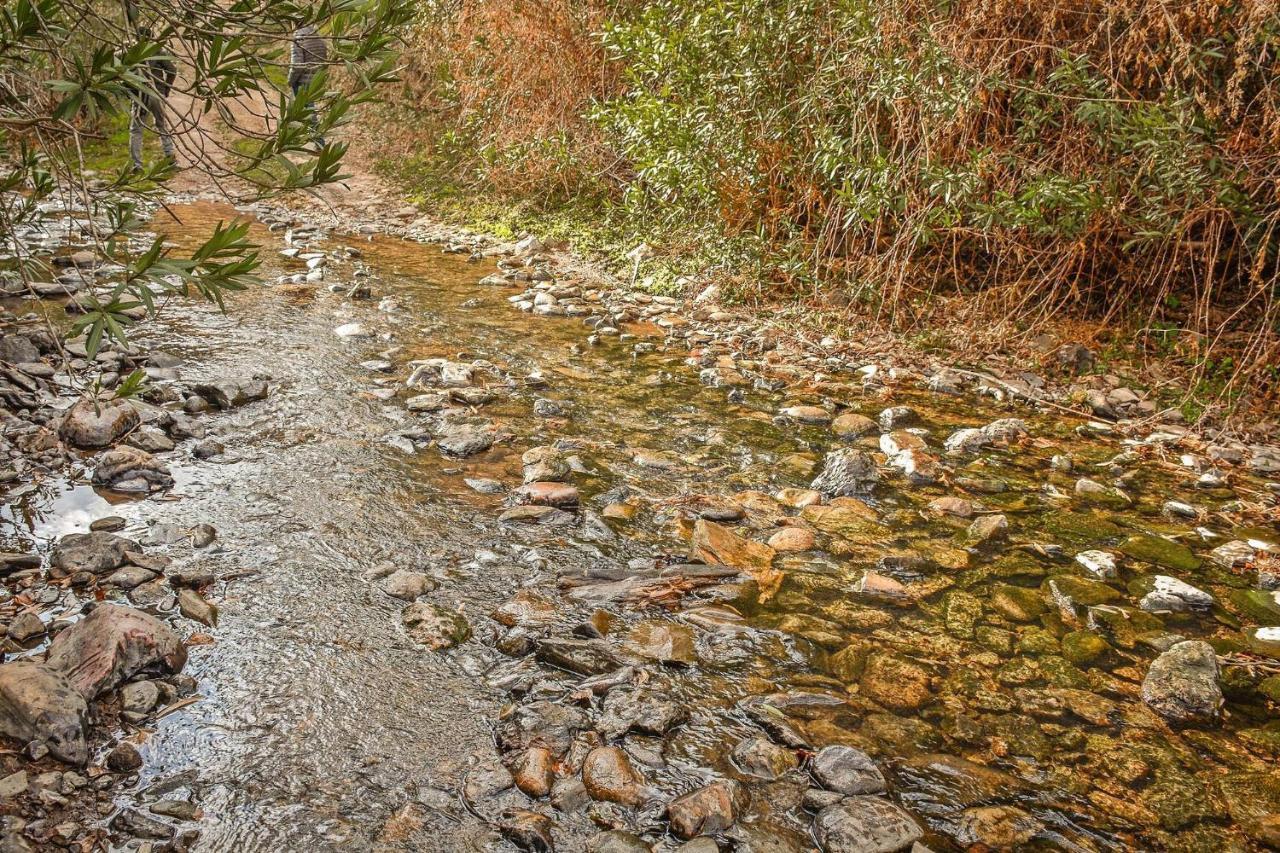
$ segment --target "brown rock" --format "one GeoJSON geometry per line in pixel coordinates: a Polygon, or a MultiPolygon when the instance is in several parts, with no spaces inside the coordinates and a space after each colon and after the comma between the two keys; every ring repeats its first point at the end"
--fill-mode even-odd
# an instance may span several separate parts
{"type": "Polygon", "coordinates": [[[743,570],[755,579],[760,589],[761,601],[766,600],[776,593],[782,579],[782,574],[771,567],[775,552],[769,545],[749,540],[715,522],[700,519],[695,522],[692,539],[693,554],[696,558],[710,564],[729,566],[743,570]]]}
{"type": "Polygon", "coordinates": [[[45,665],[23,660],[0,665],[0,733],[24,744],[33,741],[45,744],[56,759],[82,766],[88,759],[88,749],[85,736],[88,709],[84,698],[61,673],[45,665]]]}
{"type": "Polygon", "coordinates": [[[804,528],[796,527],[785,527],[769,538],[768,545],[776,552],[801,552],[813,549],[816,544],[816,537],[812,532],[804,528]]]}
{"type": "Polygon", "coordinates": [[[548,795],[554,782],[554,760],[550,751],[543,747],[533,747],[523,754],[513,771],[513,776],[517,787],[530,797],[539,798],[548,795]]]}
{"type": "Polygon", "coordinates": [[[79,448],[99,448],[111,445],[139,426],[140,417],[136,409],[125,400],[95,401],[84,397],[76,403],[65,413],[58,433],[65,442],[79,448]]]}
{"type": "Polygon", "coordinates": [[[701,835],[716,835],[726,830],[734,824],[739,813],[746,804],[746,791],[739,783],[732,781],[718,781],[671,800],[667,807],[667,813],[673,833],[685,840],[701,835]]]}
{"type": "Polygon", "coordinates": [[[583,783],[592,798],[599,801],[613,802],[631,806],[638,806],[648,799],[649,794],[642,776],[634,769],[623,749],[611,746],[594,748],[586,757],[582,769],[583,783]]]}
{"type": "Polygon", "coordinates": [[[632,653],[664,663],[690,665],[697,661],[693,632],[688,627],[658,620],[640,622],[632,628],[625,641],[625,648],[632,653]]]}
{"type": "Polygon", "coordinates": [[[556,507],[569,507],[576,506],[579,501],[579,494],[577,489],[571,485],[557,482],[543,481],[534,481],[526,484],[516,489],[514,493],[516,498],[520,503],[556,507]]]}
{"type": "Polygon", "coordinates": [[[168,673],[179,673],[186,664],[187,653],[182,641],[168,626],[143,611],[118,605],[100,604],[86,617],[57,635],[51,645],[47,661],[49,668],[62,673],[84,698],[90,700],[122,683],[144,668],[158,666],[168,673]]]}

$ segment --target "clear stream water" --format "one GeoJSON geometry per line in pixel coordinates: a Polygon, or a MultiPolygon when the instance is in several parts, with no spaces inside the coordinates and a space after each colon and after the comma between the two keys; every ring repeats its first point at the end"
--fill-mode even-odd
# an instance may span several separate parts
{"type": "MultiPolygon", "coordinates": [[[[735,704],[746,695],[788,691],[840,699],[794,709],[792,720],[815,746],[845,742],[869,750],[887,771],[893,796],[929,826],[934,849],[960,849],[965,808],[1003,803],[1023,809],[1040,829],[1024,849],[1250,849],[1249,820],[1280,810],[1280,725],[1257,688],[1264,674],[1230,670],[1226,722],[1173,734],[1142,705],[1138,687],[1155,650],[1143,642],[1164,633],[1215,638],[1227,652],[1259,617],[1230,604],[1254,579],[1203,565],[1173,569],[1122,556],[1118,580],[1094,582],[1068,557],[1085,548],[1112,548],[1136,535],[1169,534],[1198,555],[1230,538],[1276,538],[1275,528],[1239,530],[1221,508],[1240,495],[1199,489],[1175,451],[1152,451],[1132,465],[1132,509],[1043,498],[1048,481],[1069,494],[1079,472],[1110,482],[1104,463],[1121,449],[1116,439],[1082,436],[1070,420],[915,391],[866,392],[847,374],[841,387],[748,390],[740,403],[702,383],[684,348],[663,349],[655,326],[631,329],[659,349],[636,357],[625,340],[588,348],[581,320],[532,317],[508,306],[509,288],[476,286],[493,266],[395,238],[331,237],[318,247],[359,246],[374,298],[354,303],[320,285],[263,287],[232,297],[226,315],[207,305],[177,305],[142,338],[149,347],[181,356],[183,380],[270,375],[270,398],[206,420],[227,455],[201,463],[181,449],[167,456],[178,486],[163,500],[119,501],[93,491],[84,476],[47,482],[3,509],[5,547],[43,547],[109,513],[130,519],[125,535],[144,537],[153,522],[213,523],[219,538],[212,548],[167,547],[178,560],[234,576],[207,592],[222,612],[211,644],[193,646],[189,671],[199,679],[201,701],[163,719],[143,747],[146,766],[132,801],[188,793],[204,810],[198,850],[513,850],[456,797],[471,768],[495,760],[493,727],[509,697],[496,682],[519,666],[491,647],[500,630],[486,615],[524,586],[560,602],[552,633],[563,637],[596,607],[561,597],[556,574],[654,557],[680,562],[695,500],[807,485],[823,452],[839,444],[826,428],[774,423],[781,405],[832,398],[872,416],[891,403],[916,407],[935,449],[952,429],[1013,415],[1027,419],[1033,439],[1016,450],[993,450],[958,462],[969,486],[911,488],[888,476],[869,500],[881,525],[819,533],[820,550],[777,557],[784,585],[763,605],[742,584],[714,591],[747,618],[713,621],[697,594],[644,609],[612,603],[618,636],[639,619],[695,626],[699,663],[681,670],[654,667],[654,678],[690,709],[690,720],[666,740],[628,738],[648,778],[669,797],[717,774],[740,777],[727,753],[757,729],[735,704]],[[476,410],[511,438],[466,461],[400,449],[387,438],[422,419],[379,391],[400,387],[410,359],[436,357],[488,360],[518,379],[540,371],[548,387],[494,385],[498,399],[476,410]],[[463,482],[473,476],[519,485],[522,451],[569,438],[588,473],[574,476],[589,509],[624,499],[637,510],[633,519],[609,521],[613,535],[498,525],[505,497],[480,495],[463,482]],[[428,599],[464,612],[476,636],[450,652],[433,653],[410,641],[399,624],[401,606],[365,578],[367,568],[384,563],[429,572],[441,582],[428,599]],[[1110,649],[1079,667],[1065,660],[1062,637],[1075,630],[1043,604],[1021,621],[1009,603],[1011,586],[1042,602],[1048,577],[1064,578],[1077,603],[1114,611],[1097,632],[1110,649]],[[1211,613],[1153,618],[1135,610],[1144,577],[1177,574],[1228,603],[1211,613]],[[1007,542],[968,549],[962,522],[922,511],[942,494],[962,494],[1011,520],[1007,542]],[[867,649],[922,675],[925,696],[887,708],[867,674],[867,649]],[[865,570],[877,566],[925,594],[906,607],[860,596],[852,590],[865,570]],[[1169,520],[1159,510],[1171,498],[1216,511],[1203,522],[1169,520]],[[680,463],[669,471],[636,465],[637,450],[671,452],[680,463]],[[955,615],[954,591],[970,592],[983,611],[967,623],[955,615]],[[568,419],[537,417],[531,405],[538,396],[563,403],[568,419]],[[343,340],[332,329],[359,321],[379,337],[343,340]],[[1046,707],[1044,690],[1070,689],[1069,709],[1046,707]],[[1050,471],[1054,454],[1071,454],[1077,474],[1050,471]],[[396,366],[385,375],[360,365],[383,354],[396,366]],[[1036,543],[1062,546],[1064,561],[1036,554],[1036,543]],[[384,296],[395,297],[399,311],[378,310],[384,296]]],[[[756,782],[735,850],[810,849],[802,770],[771,783],[756,782]]],[[[562,850],[580,850],[594,828],[588,815],[560,816],[545,803],[562,850]]],[[[177,209],[183,225],[161,224],[180,243],[229,211],[199,204],[177,209]]],[[[745,532],[759,539],[785,510],[750,496],[745,532]]],[[[280,236],[260,229],[269,275],[298,266],[275,255],[280,236]]],[[[548,672],[547,695],[577,679],[548,672]]],[[[348,281],[352,266],[337,264],[330,280],[348,281]]],[[[639,827],[662,826],[642,813],[639,827]]]]}

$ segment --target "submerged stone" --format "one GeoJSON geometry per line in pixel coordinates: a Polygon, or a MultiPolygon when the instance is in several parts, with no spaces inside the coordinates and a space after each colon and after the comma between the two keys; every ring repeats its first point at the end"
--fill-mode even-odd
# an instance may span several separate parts
{"type": "Polygon", "coordinates": [[[1215,652],[1208,643],[1201,641],[1186,641],[1177,644],[1159,656],[1152,664],[1142,686],[1142,695],[1145,702],[1169,721],[1182,724],[1203,723],[1211,721],[1216,717],[1223,702],[1222,692],[1218,684],[1219,669],[1215,652]]]}

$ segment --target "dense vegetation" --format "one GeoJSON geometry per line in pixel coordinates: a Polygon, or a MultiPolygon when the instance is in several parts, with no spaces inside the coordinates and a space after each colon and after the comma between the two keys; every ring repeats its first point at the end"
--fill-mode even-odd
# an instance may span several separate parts
{"type": "Polygon", "coordinates": [[[399,106],[416,134],[418,156],[394,165],[431,197],[516,202],[526,214],[557,218],[624,251],[644,239],[679,269],[713,273],[735,284],[738,295],[810,299],[854,307],[898,328],[917,329],[949,317],[976,338],[1008,335],[1048,316],[1138,329],[1140,348],[1183,360],[1194,383],[1274,393],[1276,387],[1280,145],[1276,56],[1280,18],[1271,2],[1119,0],[762,0],[569,2],[565,0],[438,0],[422,7],[399,106]]]}

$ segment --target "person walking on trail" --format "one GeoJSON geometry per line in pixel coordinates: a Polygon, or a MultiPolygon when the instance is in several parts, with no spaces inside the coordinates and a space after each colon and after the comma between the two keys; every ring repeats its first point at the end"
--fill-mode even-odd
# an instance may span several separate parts
{"type": "MultiPolygon", "coordinates": [[[[288,84],[295,99],[299,92],[307,87],[328,58],[328,47],[325,39],[321,37],[313,24],[304,24],[295,31],[292,41],[288,84]]],[[[309,122],[315,135],[315,143],[322,148],[326,141],[317,133],[318,119],[315,111],[308,102],[309,122]]]]}
{"type": "Polygon", "coordinates": [[[129,86],[130,111],[129,152],[134,172],[141,171],[143,167],[142,157],[145,126],[149,117],[160,139],[164,157],[170,166],[176,165],[173,139],[165,115],[168,97],[175,81],[177,71],[175,63],[169,59],[159,57],[146,60],[142,68],[142,76],[147,84],[146,88],[129,86]]]}

